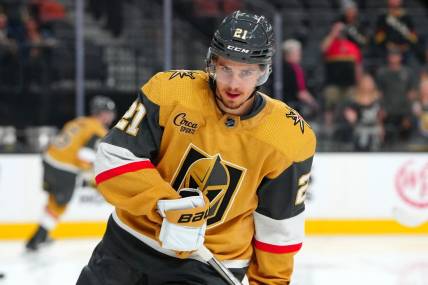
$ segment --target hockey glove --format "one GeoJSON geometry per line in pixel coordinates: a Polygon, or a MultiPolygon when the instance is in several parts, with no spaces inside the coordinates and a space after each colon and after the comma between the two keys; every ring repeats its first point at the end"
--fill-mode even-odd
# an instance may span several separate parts
{"type": "Polygon", "coordinates": [[[209,199],[198,189],[186,188],[180,190],[179,194],[185,198],[169,200],[159,200],[157,203],[158,210],[163,219],[159,236],[163,248],[170,249],[176,251],[193,251],[198,249],[204,242],[204,238],[206,227],[206,221],[209,209],[209,199]]]}

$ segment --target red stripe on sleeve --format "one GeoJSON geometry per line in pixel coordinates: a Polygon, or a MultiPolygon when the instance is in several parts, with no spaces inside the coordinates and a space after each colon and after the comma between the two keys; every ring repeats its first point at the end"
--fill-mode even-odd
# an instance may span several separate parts
{"type": "Polygon", "coordinates": [[[281,254],[282,253],[289,253],[296,252],[300,250],[302,246],[302,243],[295,244],[282,246],[274,245],[265,243],[255,240],[254,239],[254,244],[257,249],[268,252],[273,253],[281,254]]]}
{"type": "Polygon", "coordinates": [[[99,174],[95,177],[96,183],[97,184],[99,184],[109,179],[114,177],[128,172],[132,172],[137,171],[142,169],[146,169],[155,168],[153,164],[148,160],[144,161],[133,162],[128,164],[127,164],[114,168],[107,170],[99,174]]]}

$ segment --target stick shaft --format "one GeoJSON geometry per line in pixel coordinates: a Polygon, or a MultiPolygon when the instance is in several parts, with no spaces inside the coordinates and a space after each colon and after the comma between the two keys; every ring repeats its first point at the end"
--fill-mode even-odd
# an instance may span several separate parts
{"type": "Polygon", "coordinates": [[[218,260],[214,257],[212,253],[204,246],[202,246],[198,251],[199,256],[203,258],[226,282],[230,285],[242,285],[242,284],[233,274],[233,273],[218,260]]]}

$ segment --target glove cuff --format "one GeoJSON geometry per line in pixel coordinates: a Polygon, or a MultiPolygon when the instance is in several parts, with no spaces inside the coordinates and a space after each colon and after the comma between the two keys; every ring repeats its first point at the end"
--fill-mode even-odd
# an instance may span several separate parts
{"type": "Polygon", "coordinates": [[[159,236],[159,240],[160,240],[162,244],[162,248],[169,249],[176,251],[192,251],[196,250],[203,245],[204,241],[204,236],[206,228],[206,224],[204,224],[200,227],[197,228],[178,225],[168,222],[168,220],[164,219],[159,236]]]}

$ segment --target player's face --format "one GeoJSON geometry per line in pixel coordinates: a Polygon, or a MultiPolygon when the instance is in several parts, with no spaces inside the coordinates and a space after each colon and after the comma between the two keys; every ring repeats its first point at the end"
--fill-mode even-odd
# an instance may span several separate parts
{"type": "Polygon", "coordinates": [[[302,54],[301,50],[297,48],[294,48],[293,50],[289,52],[289,53],[286,57],[289,62],[294,63],[299,63],[301,62],[302,54]]]}
{"type": "Polygon", "coordinates": [[[351,7],[351,8],[346,9],[345,13],[345,17],[350,21],[352,21],[357,17],[358,11],[355,7],[351,7]]]}
{"type": "Polygon", "coordinates": [[[116,116],[115,112],[107,111],[100,113],[100,117],[102,122],[104,126],[108,128],[112,123],[114,120],[116,116]]]}
{"type": "Polygon", "coordinates": [[[366,92],[368,93],[373,92],[376,88],[374,81],[372,77],[368,75],[364,75],[361,79],[359,83],[359,87],[362,92],[366,92]]]}
{"type": "Polygon", "coordinates": [[[254,98],[251,96],[256,86],[258,79],[262,76],[263,72],[258,64],[250,64],[238,62],[219,57],[215,62],[216,78],[216,99],[219,106],[223,112],[235,115],[242,115],[246,113],[252,105],[254,98]]]}
{"type": "Polygon", "coordinates": [[[388,61],[390,64],[397,65],[401,63],[402,61],[402,56],[399,54],[398,54],[393,53],[388,55],[388,61]]]}
{"type": "Polygon", "coordinates": [[[392,8],[399,8],[401,5],[401,0],[389,0],[388,2],[388,6],[392,8]]]}
{"type": "Polygon", "coordinates": [[[428,82],[423,80],[420,86],[420,96],[422,103],[426,104],[428,101],[428,82]]]}

